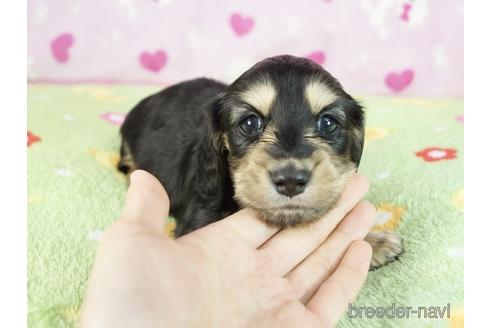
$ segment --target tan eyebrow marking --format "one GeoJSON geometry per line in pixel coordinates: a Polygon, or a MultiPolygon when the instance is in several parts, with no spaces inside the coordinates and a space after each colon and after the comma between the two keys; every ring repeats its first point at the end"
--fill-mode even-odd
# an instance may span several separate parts
{"type": "Polygon", "coordinates": [[[267,116],[274,101],[276,97],[276,89],[270,81],[264,81],[257,83],[250,87],[245,91],[240,94],[240,98],[245,102],[252,106],[265,116],[267,116]]]}
{"type": "Polygon", "coordinates": [[[311,112],[314,114],[318,114],[322,109],[336,101],[338,97],[336,94],[323,83],[319,81],[312,81],[307,84],[305,91],[305,96],[309,103],[311,112]]]}

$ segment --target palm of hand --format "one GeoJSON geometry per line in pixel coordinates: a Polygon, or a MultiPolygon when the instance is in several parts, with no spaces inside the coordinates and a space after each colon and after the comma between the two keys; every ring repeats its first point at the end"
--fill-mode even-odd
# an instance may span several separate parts
{"type": "Polygon", "coordinates": [[[375,215],[374,208],[366,202],[357,203],[368,188],[360,177],[354,183],[362,184],[352,195],[344,197],[337,208],[316,224],[300,229],[279,231],[260,222],[251,210],[243,210],[225,219],[175,240],[164,237],[162,217],[168,214],[169,202],[164,191],[153,177],[141,171],[140,176],[133,176],[122,218],[108,232],[100,244],[84,307],[83,324],[97,326],[102,320],[111,325],[131,326],[146,327],[168,326],[177,327],[327,327],[334,326],[348,304],[356,295],[366,276],[371,254],[370,248],[364,241],[354,241],[363,238],[372,224],[375,215]]]}

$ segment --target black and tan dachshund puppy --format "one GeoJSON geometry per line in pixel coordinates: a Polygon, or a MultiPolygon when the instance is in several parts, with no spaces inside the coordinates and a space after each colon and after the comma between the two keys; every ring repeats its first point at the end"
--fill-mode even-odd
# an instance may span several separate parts
{"type": "MultiPolygon", "coordinates": [[[[338,81],[320,66],[307,59],[284,55],[266,59],[256,64],[230,85],[204,78],[179,83],[141,101],[128,115],[121,129],[122,138],[120,170],[127,174],[137,168],[146,170],[156,176],[165,187],[171,201],[171,213],[177,220],[176,236],[182,235],[221,219],[244,207],[253,208],[266,223],[282,227],[294,227],[316,221],[334,207],[349,177],[354,174],[361,159],[364,140],[364,116],[362,108],[342,87],[338,81]]],[[[377,267],[393,260],[402,250],[400,237],[393,233],[369,233],[366,239],[374,247],[372,266],[377,267]]]]}

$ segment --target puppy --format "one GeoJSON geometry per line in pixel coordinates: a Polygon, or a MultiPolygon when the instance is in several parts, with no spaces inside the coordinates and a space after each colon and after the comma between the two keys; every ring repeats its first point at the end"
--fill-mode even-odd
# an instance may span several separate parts
{"type": "MultiPolygon", "coordinates": [[[[253,208],[266,223],[284,228],[308,224],[319,219],[335,206],[348,179],[356,170],[360,161],[364,142],[364,117],[362,107],[345,91],[337,80],[320,66],[307,59],[284,55],[265,59],[248,70],[230,85],[204,78],[179,83],[143,100],[128,114],[122,127],[121,159],[117,168],[126,174],[138,168],[146,170],[156,176],[165,187],[171,202],[171,214],[177,219],[176,236],[182,235],[221,219],[244,207],[253,208]]],[[[373,247],[372,267],[378,267],[394,259],[402,250],[400,238],[395,233],[369,233],[366,239],[373,247]]]]}

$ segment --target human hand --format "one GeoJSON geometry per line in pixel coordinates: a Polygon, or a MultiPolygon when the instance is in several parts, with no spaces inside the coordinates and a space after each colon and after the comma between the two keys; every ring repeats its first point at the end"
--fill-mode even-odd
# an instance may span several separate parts
{"type": "Polygon", "coordinates": [[[162,186],[156,178],[143,170],[133,172],[121,218],[105,234],[100,243],[89,282],[83,309],[82,327],[333,327],[346,310],[348,303],[354,300],[367,276],[371,255],[371,247],[362,240],[374,222],[376,211],[372,205],[360,200],[368,189],[368,181],[360,176],[352,177],[336,208],[314,224],[294,229],[280,230],[266,225],[257,218],[252,210],[244,209],[222,220],[174,240],[164,236],[165,218],[169,211],[169,200],[162,186]]]}

